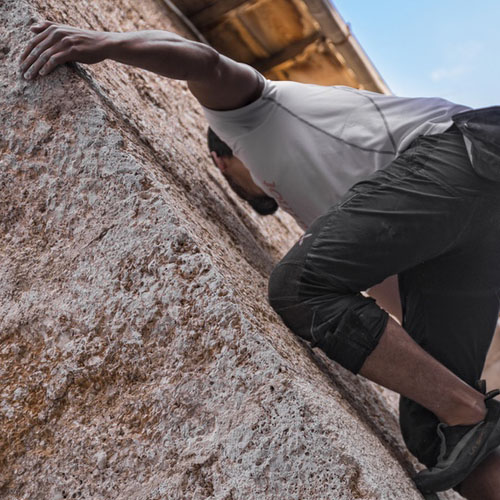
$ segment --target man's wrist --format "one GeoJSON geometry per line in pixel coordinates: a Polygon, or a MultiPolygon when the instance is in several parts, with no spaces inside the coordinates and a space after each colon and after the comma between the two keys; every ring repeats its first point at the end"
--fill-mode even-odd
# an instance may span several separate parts
{"type": "Polygon", "coordinates": [[[102,53],[105,59],[121,60],[121,58],[127,38],[128,33],[112,32],[106,32],[104,37],[102,49],[102,53]]]}

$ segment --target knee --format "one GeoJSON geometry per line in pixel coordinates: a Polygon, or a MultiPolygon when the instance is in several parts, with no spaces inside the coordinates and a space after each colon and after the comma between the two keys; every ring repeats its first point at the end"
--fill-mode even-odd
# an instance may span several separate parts
{"type": "Polygon", "coordinates": [[[281,261],[273,270],[270,276],[268,286],[268,299],[271,306],[278,314],[282,319],[286,326],[296,334],[308,341],[312,340],[310,334],[311,315],[312,313],[311,309],[300,295],[300,283],[299,283],[302,267],[297,263],[281,261]]]}
{"type": "Polygon", "coordinates": [[[358,372],[367,357],[376,346],[386,324],[388,315],[375,304],[374,300],[355,293],[325,285],[324,280],[315,280],[303,277],[303,266],[299,263],[283,261],[273,270],[269,280],[269,302],[285,323],[295,334],[321,348],[326,355],[354,373],[358,372]]]}
{"type": "Polygon", "coordinates": [[[268,283],[268,301],[275,311],[278,312],[285,306],[293,302],[298,290],[292,290],[296,284],[297,279],[297,275],[299,272],[298,266],[281,262],[272,270],[268,283]]]}

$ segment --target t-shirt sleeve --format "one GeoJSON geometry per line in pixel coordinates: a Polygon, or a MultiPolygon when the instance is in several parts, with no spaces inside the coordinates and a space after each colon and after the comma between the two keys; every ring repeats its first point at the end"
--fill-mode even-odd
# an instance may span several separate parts
{"type": "MultiPolygon", "coordinates": [[[[235,154],[238,148],[238,139],[254,130],[266,121],[272,111],[272,102],[267,98],[272,82],[266,79],[261,96],[251,103],[245,106],[235,109],[223,111],[213,110],[202,106],[203,111],[210,126],[221,139],[228,144],[235,154]]],[[[261,78],[265,77],[259,74],[261,78]]]]}

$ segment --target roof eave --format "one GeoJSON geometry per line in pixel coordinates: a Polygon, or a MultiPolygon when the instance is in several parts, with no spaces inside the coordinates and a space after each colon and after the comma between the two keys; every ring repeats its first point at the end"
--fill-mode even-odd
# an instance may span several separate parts
{"type": "Polygon", "coordinates": [[[332,40],[336,49],[341,55],[355,74],[363,88],[387,94],[392,93],[387,85],[355,37],[334,6],[327,0],[303,0],[313,17],[317,20],[324,35],[332,40]]]}

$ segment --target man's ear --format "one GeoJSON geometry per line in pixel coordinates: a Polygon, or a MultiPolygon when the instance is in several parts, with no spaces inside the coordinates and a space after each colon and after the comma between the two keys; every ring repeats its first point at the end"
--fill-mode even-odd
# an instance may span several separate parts
{"type": "Polygon", "coordinates": [[[227,168],[227,165],[224,157],[218,156],[216,152],[212,151],[211,150],[211,155],[215,164],[222,173],[224,173],[227,168]]]}

